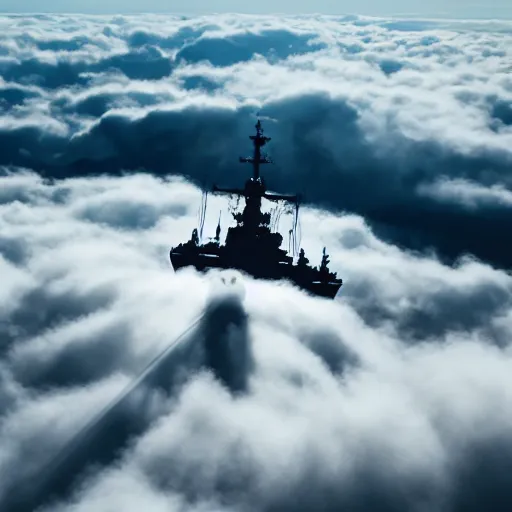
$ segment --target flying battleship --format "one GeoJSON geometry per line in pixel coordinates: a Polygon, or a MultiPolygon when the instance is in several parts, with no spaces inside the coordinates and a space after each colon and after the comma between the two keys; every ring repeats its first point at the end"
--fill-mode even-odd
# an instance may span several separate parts
{"type": "Polygon", "coordinates": [[[240,163],[252,163],[253,175],[246,181],[244,189],[213,187],[213,193],[227,194],[245,198],[245,206],[242,212],[236,210],[232,212],[236,225],[228,229],[224,244],[220,240],[221,229],[220,218],[216,231],[216,236],[205,243],[201,241],[206,205],[205,201],[202,220],[200,220],[200,236],[198,229],[194,229],[189,240],[171,249],[170,259],[175,272],[184,267],[194,266],[198,271],[206,271],[210,269],[235,269],[259,279],[280,280],[287,280],[313,295],[330,298],[334,298],[343,283],[336,273],[329,270],[329,257],[324,247],[320,265],[316,268],[310,265],[303,249],[297,250],[296,235],[300,201],[298,195],[287,195],[274,193],[267,191],[264,179],[260,174],[260,166],[273,162],[261,149],[272,139],[264,135],[261,120],[257,120],[256,134],[249,136],[254,146],[253,155],[249,157],[240,157],[240,163]],[[275,230],[271,222],[271,213],[262,212],[262,199],[294,205],[294,224],[289,233],[289,250],[282,249],[283,236],[275,230]]]}

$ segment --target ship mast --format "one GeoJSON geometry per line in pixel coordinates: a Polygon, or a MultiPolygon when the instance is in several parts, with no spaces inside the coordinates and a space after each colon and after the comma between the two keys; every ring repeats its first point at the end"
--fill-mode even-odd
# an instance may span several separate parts
{"type": "Polygon", "coordinates": [[[256,125],[256,135],[252,135],[248,137],[253,141],[254,148],[254,152],[252,157],[240,157],[239,160],[242,163],[253,163],[253,180],[260,180],[260,173],[259,166],[262,164],[272,163],[271,159],[266,156],[262,156],[261,149],[265,144],[271,140],[271,138],[263,135],[263,130],[259,119],[256,125]]]}
{"type": "Polygon", "coordinates": [[[270,158],[262,153],[261,148],[272,139],[263,135],[263,130],[259,119],[255,126],[257,134],[249,136],[253,143],[253,155],[249,157],[239,157],[240,163],[248,163],[252,164],[253,170],[253,176],[246,180],[244,189],[237,189],[213,187],[213,191],[241,196],[245,197],[245,206],[242,213],[233,214],[239,228],[243,229],[243,231],[248,238],[258,238],[263,233],[261,230],[270,231],[268,225],[270,221],[270,214],[261,212],[262,198],[274,201],[282,200],[295,203],[295,218],[293,231],[295,232],[298,220],[299,198],[297,195],[290,195],[278,194],[267,192],[265,183],[263,178],[260,174],[260,165],[273,162],[270,158]]]}
{"type": "Polygon", "coordinates": [[[246,181],[244,189],[230,188],[222,188],[214,185],[213,192],[217,192],[244,196],[246,199],[258,197],[276,201],[281,200],[289,201],[298,204],[299,196],[295,195],[276,194],[267,192],[263,177],[260,176],[260,165],[274,162],[267,156],[262,154],[261,149],[271,138],[263,135],[263,130],[260,119],[255,126],[257,134],[248,136],[253,142],[254,149],[252,157],[240,157],[239,160],[242,163],[251,163],[253,167],[253,176],[246,181]]]}

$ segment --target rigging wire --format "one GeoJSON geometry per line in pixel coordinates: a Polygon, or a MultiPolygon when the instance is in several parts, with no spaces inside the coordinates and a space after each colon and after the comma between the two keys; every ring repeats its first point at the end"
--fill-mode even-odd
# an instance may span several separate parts
{"type": "Polygon", "coordinates": [[[270,226],[271,231],[275,231],[274,232],[278,231],[280,219],[285,209],[285,205],[281,203],[278,203],[272,210],[272,218],[270,226]]]}
{"type": "Polygon", "coordinates": [[[281,205],[281,206],[277,213],[277,217],[275,222],[276,226],[276,230],[278,229],[279,223],[281,219],[281,217],[285,207],[283,206],[285,205],[281,205]]]}
{"type": "Polygon", "coordinates": [[[298,251],[297,244],[297,233],[298,215],[299,207],[298,202],[296,205],[293,224],[292,231],[292,252],[291,250],[294,260],[297,256],[298,251]]]}
{"type": "Polygon", "coordinates": [[[201,222],[202,218],[203,204],[204,197],[204,193],[203,191],[201,198],[201,203],[198,209],[197,216],[197,222],[198,230],[200,231],[201,222]]]}
{"type": "Polygon", "coordinates": [[[272,208],[270,212],[270,216],[271,215],[269,227],[272,232],[274,231],[275,224],[275,220],[277,213],[277,206],[273,208],[272,208]]]}
{"type": "Polygon", "coordinates": [[[197,222],[199,234],[199,236],[201,236],[200,231],[201,231],[202,217],[203,213],[204,197],[204,192],[202,192],[201,199],[201,203],[198,210],[198,215],[197,222]]]}
{"type": "Polygon", "coordinates": [[[299,205],[297,202],[296,206],[294,222],[293,231],[293,256],[295,259],[299,257],[301,242],[301,223],[299,213],[299,205]]]}
{"type": "Polygon", "coordinates": [[[203,216],[203,222],[202,229],[203,229],[205,221],[207,208],[208,196],[208,191],[206,191],[205,194],[205,202],[203,216]]]}
{"type": "Polygon", "coordinates": [[[295,243],[295,251],[294,255],[296,258],[299,256],[301,243],[302,230],[301,229],[301,222],[299,214],[299,204],[297,204],[296,210],[296,214],[295,235],[296,236],[295,243]]]}
{"type": "Polygon", "coordinates": [[[203,230],[205,221],[207,205],[208,196],[208,192],[204,190],[202,197],[201,211],[200,215],[199,230],[199,238],[202,242],[203,236],[203,230]]]}

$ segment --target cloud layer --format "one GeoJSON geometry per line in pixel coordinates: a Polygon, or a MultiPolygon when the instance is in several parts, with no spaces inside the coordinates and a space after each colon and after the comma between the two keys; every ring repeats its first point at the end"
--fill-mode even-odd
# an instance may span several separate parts
{"type": "Polygon", "coordinates": [[[480,22],[384,19],[357,17],[264,17],[227,15],[197,18],[156,16],[76,17],[42,15],[38,17],[1,17],[0,58],[0,107],[4,111],[0,125],[0,164],[28,167],[50,176],[84,175],[142,169],[158,174],[183,174],[207,187],[214,181],[244,181],[236,157],[247,150],[247,138],[257,113],[269,118],[265,127],[274,140],[271,150],[276,163],[268,179],[272,188],[302,191],[310,204],[362,214],[388,239],[414,249],[434,248],[444,257],[453,258],[469,252],[500,266],[510,266],[512,254],[501,238],[511,230],[509,203],[489,197],[468,210],[451,194],[442,193],[437,181],[467,182],[475,191],[510,187],[512,156],[512,82],[510,76],[511,23],[503,22],[480,22]]]}
{"type": "MultiPolygon", "coordinates": [[[[1,369],[0,503],[17,511],[38,503],[58,511],[106,510],[340,510],[427,510],[506,510],[510,501],[510,466],[512,462],[510,349],[512,278],[503,272],[469,259],[452,268],[431,258],[412,255],[379,240],[360,216],[337,217],[306,208],[302,217],[303,245],[313,261],[328,242],[334,267],[347,281],[341,297],[334,302],[311,298],[285,284],[245,281],[246,293],[243,306],[221,300],[161,368],[84,434],[84,426],[132,380],[155,354],[185,329],[201,310],[209,294],[209,281],[189,270],[174,274],[167,262],[168,248],[187,237],[195,223],[201,192],[185,182],[139,174],[123,177],[77,178],[48,182],[32,172],[20,171],[1,177],[0,238],[3,285],[0,297],[2,362],[1,369]],[[79,431],[84,437],[70,449],[64,447],[79,431]],[[88,463],[96,463],[95,469],[84,472],[88,463]]],[[[214,199],[210,209],[226,208],[222,199],[214,199]]]]}
{"type": "MultiPolygon", "coordinates": [[[[351,17],[100,17],[42,16],[0,17],[0,276],[0,508],[22,512],[41,505],[43,511],[278,511],[325,510],[443,512],[508,511],[512,500],[512,379],[511,375],[512,277],[503,269],[512,259],[506,237],[510,230],[511,129],[510,24],[503,22],[449,22],[351,17]],[[318,264],[324,244],[345,284],[336,302],[311,298],[285,283],[256,282],[246,277],[244,302],[225,297],[209,302],[215,282],[188,269],[175,274],[167,261],[169,248],[189,237],[196,223],[202,185],[241,185],[246,176],[236,157],[249,150],[247,137],[258,113],[264,118],[275,164],[266,173],[272,189],[304,193],[308,202],[302,216],[302,245],[313,264],[318,264]],[[206,305],[206,313],[168,358],[88,428],[83,428],[136,378],[147,363],[196,319],[206,305]]],[[[228,213],[225,199],[209,198],[206,234],[214,234],[219,211],[228,213]]]]}

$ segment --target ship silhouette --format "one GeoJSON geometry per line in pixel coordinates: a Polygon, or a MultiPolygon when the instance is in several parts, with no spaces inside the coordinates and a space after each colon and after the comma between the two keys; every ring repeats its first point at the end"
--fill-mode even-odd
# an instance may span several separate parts
{"type": "MultiPolygon", "coordinates": [[[[329,257],[324,246],[320,267],[314,267],[310,265],[303,249],[297,250],[296,235],[300,200],[298,195],[286,195],[268,192],[263,178],[260,174],[260,165],[273,162],[268,156],[262,153],[262,149],[272,138],[264,136],[260,119],[256,126],[256,134],[249,137],[253,143],[254,148],[252,157],[240,157],[240,162],[253,164],[253,176],[247,180],[243,189],[213,187],[213,193],[223,193],[245,198],[245,206],[242,212],[238,211],[231,212],[237,224],[228,229],[224,244],[220,242],[221,227],[219,219],[215,237],[202,244],[198,230],[194,228],[190,240],[171,249],[170,259],[175,271],[185,267],[194,266],[199,272],[215,268],[220,269],[236,269],[259,279],[280,280],[288,280],[300,288],[316,296],[334,298],[343,283],[336,273],[329,270],[329,257]],[[262,199],[277,202],[282,201],[295,206],[294,226],[290,231],[289,250],[282,249],[283,236],[271,228],[271,213],[262,212],[262,199]]],[[[202,235],[206,205],[204,200],[200,223],[200,231],[202,235]]]]}

